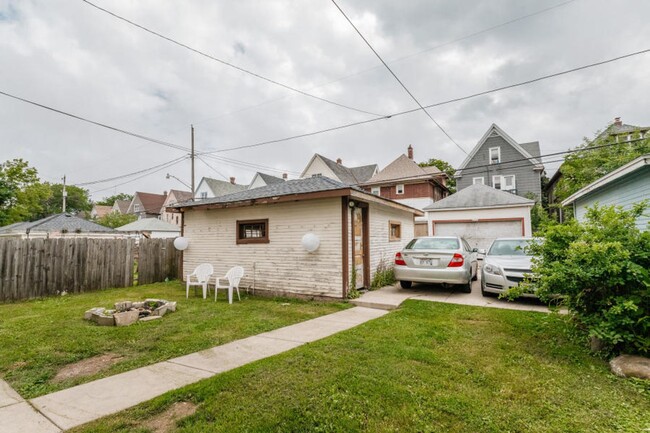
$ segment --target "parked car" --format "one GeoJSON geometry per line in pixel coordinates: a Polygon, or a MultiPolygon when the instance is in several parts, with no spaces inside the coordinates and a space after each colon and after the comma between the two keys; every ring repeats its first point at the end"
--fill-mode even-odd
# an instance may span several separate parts
{"type": "MultiPolygon", "coordinates": [[[[531,274],[531,262],[532,256],[526,251],[529,244],[535,240],[531,238],[517,237],[519,238],[499,238],[493,241],[484,258],[481,273],[481,292],[483,296],[488,296],[496,294],[500,294],[512,287],[518,286],[526,277],[526,275],[531,274]]],[[[523,295],[523,296],[532,297],[537,297],[532,293],[523,295]]]]}
{"type": "Polygon", "coordinates": [[[410,288],[413,282],[454,284],[459,285],[462,291],[467,293],[471,293],[471,281],[477,280],[478,266],[477,255],[478,249],[470,247],[462,237],[436,236],[431,237],[419,237],[411,240],[401,252],[396,253],[394,265],[395,277],[400,283],[402,288],[410,288]]]}

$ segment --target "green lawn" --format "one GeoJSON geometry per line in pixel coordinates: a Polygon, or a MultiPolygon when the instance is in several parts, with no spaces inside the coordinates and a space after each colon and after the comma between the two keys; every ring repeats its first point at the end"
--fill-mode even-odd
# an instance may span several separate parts
{"type": "Polygon", "coordinates": [[[243,296],[241,302],[235,301],[229,306],[222,290],[219,302],[195,296],[192,288],[190,298],[186,300],[184,286],[178,281],[122,289],[112,289],[99,292],[43,299],[17,303],[0,305],[0,375],[25,398],[31,398],[92,380],[211,347],[337,311],[349,306],[342,303],[315,303],[293,300],[243,296]],[[82,319],[84,311],[92,307],[111,307],[118,300],[142,300],[146,298],[162,298],[178,302],[177,312],[166,314],[162,320],[145,323],[137,323],[128,327],[101,327],[82,319]],[[107,353],[122,357],[118,362],[100,373],[56,383],[52,380],[60,368],[68,364],[97,355],[107,353]]]}
{"type": "Polygon", "coordinates": [[[565,319],[554,315],[414,301],[407,301],[400,309],[384,317],[331,337],[243,367],[166,394],[145,404],[73,430],[77,432],[144,432],[146,423],[178,401],[188,401],[198,405],[198,412],[178,421],[178,432],[395,432],[642,432],[650,428],[650,399],[647,385],[611,376],[606,364],[569,339],[565,319]]]}

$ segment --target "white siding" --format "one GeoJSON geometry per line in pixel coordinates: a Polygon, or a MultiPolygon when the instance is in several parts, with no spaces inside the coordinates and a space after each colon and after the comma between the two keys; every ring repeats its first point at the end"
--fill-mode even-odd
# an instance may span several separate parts
{"type": "Polygon", "coordinates": [[[247,273],[240,287],[253,287],[257,290],[267,290],[307,295],[315,295],[341,298],[342,294],[342,249],[341,198],[332,198],[238,208],[207,210],[190,210],[185,213],[185,225],[184,236],[189,239],[189,246],[184,255],[184,275],[188,274],[198,265],[205,262],[213,264],[217,275],[222,277],[231,266],[242,265],[247,273]],[[269,244],[236,244],[236,220],[269,219],[268,231],[270,240],[269,244]],[[314,253],[306,253],[301,244],[301,239],[306,232],[313,232],[320,237],[320,248],[314,253]]]}
{"type": "Polygon", "coordinates": [[[395,254],[403,248],[414,236],[414,219],[412,213],[391,208],[373,203],[370,203],[369,215],[370,223],[369,231],[370,233],[370,267],[371,281],[379,264],[382,259],[387,266],[392,267],[395,254]],[[389,241],[389,221],[397,221],[401,222],[401,240],[397,241],[389,241]]]}
{"type": "Polygon", "coordinates": [[[321,175],[335,180],[340,181],[340,180],[330,168],[318,157],[318,156],[314,158],[312,163],[305,170],[301,178],[307,178],[311,177],[316,174],[321,174],[321,175]]]}
{"type": "Polygon", "coordinates": [[[206,195],[207,193],[206,198],[210,198],[214,197],[214,195],[212,191],[206,182],[202,179],[199,184],[195,192],[195,198],[197,199],[201,199],[202,195],[205,191],[206,195]]]}
{"type": "Polygon", "coordinates": [[[267,185],[260,175],[256,173],[256,174],[250,185],[249,184],[248,189],[252,189],[265,186],[267,185]]]}

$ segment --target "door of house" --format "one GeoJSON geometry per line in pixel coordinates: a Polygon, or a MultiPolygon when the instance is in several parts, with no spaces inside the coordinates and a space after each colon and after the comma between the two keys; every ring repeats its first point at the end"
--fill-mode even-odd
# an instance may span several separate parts
{"type": "Polygon", "coordinates": [[[368,212],[368,208],[358,206],[353,209],[352,214],[352,242],[353,254],[352,254],[356,280],[356,288],[368,287],[370,282],[369,279],[370,274],[369,269],[369,256],[368,233],[369,229],[368,212]]]}

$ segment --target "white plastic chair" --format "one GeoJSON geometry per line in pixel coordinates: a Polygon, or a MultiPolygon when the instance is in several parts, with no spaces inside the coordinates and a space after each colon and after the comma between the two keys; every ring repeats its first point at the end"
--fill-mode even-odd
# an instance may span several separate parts
{"type": "Polygon", "coordinates": [[[244,275],[244,271],[243,267],[239,266],[235,266],[228,271],[224,277],[220,278],[216,278],[215,287],[215,301],[216,303],[218,289],[228,289],[228,296],[229,304],[232,304],[233,289],[237,289],[238,299],[241,301],[239,290],[239,284],[241,279],[244,275]],[[224,280],[229,281],[226,285],[224,280]]]}
{"type": "Polygon", "coordinates": [[[203,296],[204,300],[207,296],[208,288],[208,283],[210,278],[214,272],[213,266],[207,263],[203,263],[196,267],[192,273],[187,275],[186,286],[186,298],[190,297],[189,296],[189,290],[190,286],[202,286],[203,290],[203,296]],[[192,277],[195,277],[196,281],[192,281],[192,277]]]}

